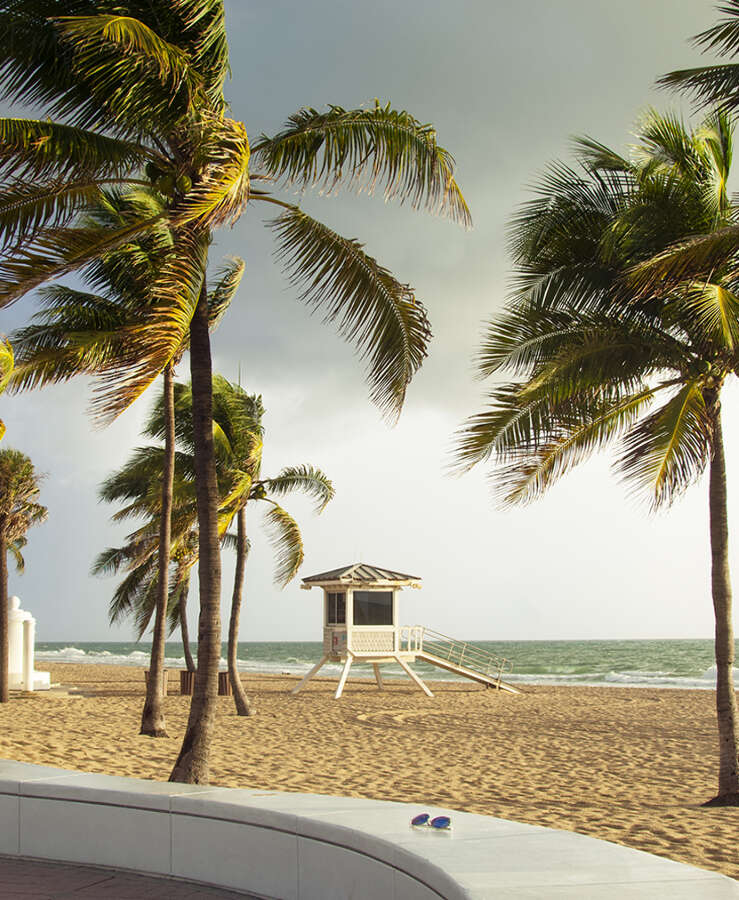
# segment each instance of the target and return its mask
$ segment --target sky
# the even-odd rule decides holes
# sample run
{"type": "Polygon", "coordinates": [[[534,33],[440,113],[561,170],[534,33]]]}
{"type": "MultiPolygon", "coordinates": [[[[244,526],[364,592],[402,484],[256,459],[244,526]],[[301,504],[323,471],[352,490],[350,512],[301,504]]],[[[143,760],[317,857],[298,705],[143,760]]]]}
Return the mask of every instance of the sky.
{"type": "MultiPolygon", "coordinates": [[[[303,497],[284,502],[301,524],[305,546],[304,576],[360,560],[420,576],[424,589],[401,595],[402,624],[422,624],[459,638],[498,640],[712,637],[706,480],[702,480],[668,511],[654,516],[619,483],[604,455],[582,466],[533,505],[506,511],[495,507],[484,467],[457,478],[447,475],[454,430],[483,405],[484,385],[474,380],[472,361],[484,322],[501,311],[511,284],[505,227],[549,160],[570,158],[571,137],[584,134],[626,151],[638,116],[647,106],[690,111],[677,97],[654,89],[655,80],[667,71],[705,62],[688,39],[717,20],[714,4],[705,0],[534,0],[525,4],[504,0],[338,2],[334,0],[225,0],[233,71],[226,90],[234,118],[244,121],[251,138],[275,132],[299,107],[362,106],[379,99],[435,125],[440,144],[450,151],[475,224],[472,231],[373,196],[307,194],[300,202],[313,215],[347,236],[355,237],[402,281],[411,283],[428,309],[434,335],[428,359],[412,384],[400,422],[390,428],[369,400],[362,363],[337,334],[304,306],[279,269],[261,208],[249,208],[237,226],[219,232],[210,258],[236,253],[247,261],[243,284],[213,342],[214,369],[264,398],[266,427],[263,474],[273,474],[286,464],[312,463],[332,478],[337,496],[319,517],[303,497]]],[[[130,640],[131,626],[109,627],[106,612],[116,581],[89,576],[92,560],[103,548],[121,543],[127,529],[110,521],[113,509],[97,501],[97,486],[135,448],[150,399],[145,396],[109,428],[94,428],[87,413],[90,384],[82,381],[0,400],[7,433],[4,444],[25,451],[45,477],[41,496],[49,511],[48,522],[29,533],[25,575],[10,575],[10,589],[36,617],[38,640],[69,642],[130,640]]],[[[298,579],[282,591],[274,587],[272,552],[256,512],[248,522],[253,546],[247,569],[241,640],[320,640],[321,592],[301,592],[298,579]]],[[[731,513],[739,508],[739,389],[728,389],[724,401],[731,513]]],[[[2,312],[5,333],[29,320],[35,305],[31,296],[2,312]]],[[[230,598],[234,559],[224,553],[223,609],[230,598]]],[[[192,589],[189,616],[195,627],[197,595],[192,589]]],[[[733,570],[739,575],[739,552],[734,541],[733,570]]],[[[177,373],[187,380],[187,359],[177,373]]]]}

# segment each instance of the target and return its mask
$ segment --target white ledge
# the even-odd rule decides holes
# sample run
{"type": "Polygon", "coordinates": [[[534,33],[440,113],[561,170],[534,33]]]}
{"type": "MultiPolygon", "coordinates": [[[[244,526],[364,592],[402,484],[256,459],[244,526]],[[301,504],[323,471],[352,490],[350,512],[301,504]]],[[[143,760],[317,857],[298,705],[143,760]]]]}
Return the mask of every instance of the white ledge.
{"type": "Polygon", "coordinates": [[[0,760],[0,854],[100,865],[181,878],[279,900],[469,900],[543,898],[597,900],[670,896],[671,900],[714,900],[739,897],[739,883],[725,876],[582,835],[429,806],[319,795],[192,786],[84,773],[0,760]],[[454,829],[449,833],[409,827],[411,817],[421,811],[451,815],[454,829]]]}

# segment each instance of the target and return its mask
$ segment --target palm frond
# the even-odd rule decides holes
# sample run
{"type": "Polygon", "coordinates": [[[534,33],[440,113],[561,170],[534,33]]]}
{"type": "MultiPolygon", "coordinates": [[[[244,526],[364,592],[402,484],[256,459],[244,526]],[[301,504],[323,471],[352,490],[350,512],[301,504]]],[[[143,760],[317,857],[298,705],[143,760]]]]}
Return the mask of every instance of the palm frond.
{"type": "Polygon", "coordinates": [[[539,497],[554,482],[626,430],[652,400],[654,392],[647,390],[631,396],[582,421],[579,425],[562,431],[531,454],[495,472],[496,494],[505,505],[531,502],[539,497]]]}
{"type": "Polygon", "coordinates": [[[19,574],[23,574],[25,570],[25,560],[21,551],[27,544],[27,538],[21,536],[10,542],[7,546],[7,550],[12,557],[16,570],[19,574]]]}
{"type": "Polygon", "coordinates": [[[676,243],[633,267],[628,274],[628,279],[633,289],[643,295],[670,290],[683,281],[701,279],[710,280],[715,268],[733,260],[739,252],[739,225],[730,225],[717,231],[697,235],[676,243]]]}
{"type": "Polygon", "coordinates": [[[33,183],[16,183],[6,189],[0,188],[0,250],[10,245],[30,243],[42,229],[68,225],[80,210],[93,203],[101,196],[98,182],[90,182],[69,184],[55,183],[38,185],[33,183]]]}
{"type": "Polygon", "coordinates": [[[264,522],[269,534],[275,555],[275,583],[283,587],[294,578],[303,562],[304,552],[301,533],[296,521],[283,508],[273,501],[269,501],[269,506],[264,515],[264,522]]]}
{"type": "Polygon", "coordinates": [[[700,476],[708,460],[710,444],[710,429],[705,402],[699,381],[692,381],[682,386],[671,399],[634,427],[627,437],[619,463],[619,469],[625,479],[634,483],[637,490],[648,492],[654,507],[668,504],[700,476]]]}
{"type": "Polygon", "coordinates": [[[150,228],[164,217],[163,213],[150,218],[134,220],[119,228],[107,231],[91,228],[57,228],[41,231],[29,247],[16,248],[14,253],[0,261],[0,307],[7,305],[45,282],[81,268],[104,253],[117,247],[150,228]]]}
{"type": "Polygon", "coordinates": [[[391,418],[396,418],[401,411],[408,385],[425,357],[431,332],[424,306],[417,300],[410,286],[402,284],[373,258],[367,255],[356,240],[343,237],[296,208],[290,208],[270,223],[277,237],[279,257],[292,283],[303,286],[301,299],[313,307],[326,309],[324,321],[337,321],[340,335],[354,343],[362,359],[368,360],[372,400],[391,418]]]}
{"type": "Polygon", "coordinates": [[[178,234],[176,247],[163,265],[160,273],[151,286],[151,306],[142,310],[138,320],[121,330],[121,340],[125,350],[101,370],[92,405],[93,414],[102,422],[112,421],[138,398],[180,352],[186,340],[203,281],[206,265],[208,248],[207,241],[202,234],[183,231],[178,234]]]}
{"type": "Polygon", "coordinates": [[[295,491],[303,492],[315,500],[317,513],[322,512],[334,496],[335,492],[332,482],[321,470],[309,465],[301,465],[283,468],[277,476],[265,479],[261,482],[270,495],[282,496],[295,491]]]}
{"type": "Polygon", "coordinates": [[[673,71],[658,79],[658,86],[679,90],[691,96],[703,106],[718,106],[733,113],[739,106],[739,64],[722,64],[703,67],[696,67],[673,71]]]}
{"type": "Polygon", "coordinates": [[[47,180],[61,182],[123,178],[149,161],[161,159],[157,152],[140,143],[110,137],[98,132],[54,121],[0,117],[0,178],[10,177],[17,182],[32,181],[36,183],[47,180]]]}
{"type": "MultiPolygon", "coordinates": [[[[107,118],[109,126],[118,126],[126,132],[136,129],[141,133],[171,132],[190,109],[203,88],[202,78],[192,65],[188,52],[162,38],[141,20],[129,16],[99,14],[54,17],[53,23],[58,30],[62,47],[69,56],[71,72],[75,80],[85,86],[90,97],[107,118]]],[[[73,121],[84,113],[81,109],[77,116],[72,114],[73,121]]]]}
{"type": "Polygon", "coordinates": [[[341,184],[359,190],[373,191],[378,181],[383,183],[385,199],[408,200],[414,209],[421,208],[448,216],[466,227],[472,224],[468,208],[454,177],[454,161],[450,154],[437,144],[435,131],[431,125],[421,123],[407,112],[395,110],[376,101],[372,109],[346,110],[338,106],[330,106],[327,112],[305,107],[289,118],[284,130],[273,137],[262,135],[253,150],[259,165],[271,178],[302,187],[318,186],[331,192],[341,184]]]}
{"type": "Polygon", "coordinates": [[[245,270],[245,261],[237,256],[226,259],[214,275],[215,285],[209,292],[208,301],[208,316],[210,329],[215,329],[219,325],[239,287],[245,270]]]}
{"type": "Polygon", "coordinates": [[[13,347],[10,341],[0,337],[0,393],[2,393],[8,385],[13,373],[15,362],[15,357],[13,347]]]}
{"type": "Polygon", "coordinates": [[[710,353],[721,347],[732,355],[739,345],[739,297],[724,285],[702,282],[690,282],[682,289],[675,292],[675,299],[666,308],[667,315],[673,309],[686,326],[698,344],[702,343],[711,348],[710,353]]]}

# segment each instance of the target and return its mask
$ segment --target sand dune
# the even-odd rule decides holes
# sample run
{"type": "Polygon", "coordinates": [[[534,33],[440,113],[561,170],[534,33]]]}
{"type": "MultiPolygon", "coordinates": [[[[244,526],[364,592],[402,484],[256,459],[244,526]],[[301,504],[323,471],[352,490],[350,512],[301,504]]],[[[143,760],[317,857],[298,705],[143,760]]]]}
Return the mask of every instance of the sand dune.
{"type": "MultiPolygon", "coordinates": [[[[739,809],[702,809],[700,804],[715,793],[717,750],[714,699],[711,692],[615,688],[528,687],[521,695],[500,694],[467,684],[435,683],[433,700],[403,681],[389,681],[383,693],[370,683],[350,682],[342,700],[332,701],[333,682],[316,680],[297,698],[287,693],[295,678],[251,675],[244,681],[258,711],[254,718],[237,718],[231,698],[220,698],[212,761],[212,782],[221,785],[342,794],[434,804],[580,832],[739,877],[739,809]]],[[[0,708],[0,757],[96,772],[166,780],[179,747],[189,707],[188,699],[170,692],[164,706],[170,738],[152,739],[137,735],[143,697],[143,670],[123,667],[60,664],[45,666],[68,693],[17,695],[0,708]]]]}

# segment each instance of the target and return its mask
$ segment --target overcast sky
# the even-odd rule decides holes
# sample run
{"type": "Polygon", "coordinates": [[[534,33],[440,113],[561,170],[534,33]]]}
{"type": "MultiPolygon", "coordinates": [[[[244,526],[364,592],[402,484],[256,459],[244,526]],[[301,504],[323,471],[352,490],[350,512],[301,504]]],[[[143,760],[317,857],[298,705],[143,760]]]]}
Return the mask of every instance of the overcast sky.
{"type": "MultiPolygon", "coordinates": [[[[361,364],[334,331],[302,306],[272,258],[273,246],[259,207],[251,208],[233,230],[220,232],[211,255],[240,254],[248,266],[240,291],[214,340],[214,369],[262,394],[267,413],[263,472],[270,475],[287,464],[308,462],[321,467],[335,482],[336,498],[319,518],[301,498],[284,503],[301,521],[306,549],[303,576],[359,560],[421,576],[424,590],[404,595],[400,613],[405,624],[421,623],[461,638],[504,639],[711,637],[713,629],[709,582],[707,484],[703,480],[668,512],[655,517],[628,497],[603,456],[570,475],[537,504],[509,512],[495,509],[483,469],[455,479],[444,474],[454,429],[481,406],[483,386],[473,380],[471,362],[483,322],[501,309],[510,282],[504,227],[548,160],[568,157],[571,136],[585,133],[625,150],[639,112],[648,105],[680,109],[679,99],[652,88],[658,75],[701,60],[687,39],[716,20],[711,0],[569,0],[461,0],[455,4],[417,0],[361,2],[330,0],[226,0],[233,76],[226,88],[234,117],[243,120],[251,137],[275,131],[300,106],[361,106],[378,97],[435,125],[440,143],[456,157],[458,178],[474,217],[473,231],[368,196],[305,197],[306,210],[348,236],[357,238],[402,280],[411,283],[428,308],[434,332],[430,355],[413,384],[400,423],[389,429],[369,401],[361,364]]],[[[94,430],[86,413],[90,386],[82,381],[0,401],[8,431],[4,443],[26,451],[47,477],[42,491],[50,520],[29,534],[26,575],[11,574],[10,588],[37,617],[41,641],[128,640],[133,630],[107,626],[107,606],[115,582],[89,577],[90,564],[101,548],[119,543],[126,531],[110,522],[111,509],[96,502],[97,485],[136,446],[147,397],[106,430],[94,430]]],[[[319,640],[321,592],[273,588],[271,549],[254,514],[241,636],[242,640],[319,640]]],[[[725,400],[731,510],[739,518],[739,422],[736,389],[725,400]]],[[[3,312],[5,333],[27,320],[34,309],[32,297],[3,312]]],[[[224,555],[224,607],[230,596],[233,562],[224,555]]],[[[733,553],[734,572],[739,576],[739,553],[733,553]]]]}

